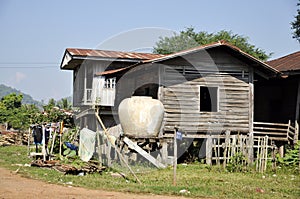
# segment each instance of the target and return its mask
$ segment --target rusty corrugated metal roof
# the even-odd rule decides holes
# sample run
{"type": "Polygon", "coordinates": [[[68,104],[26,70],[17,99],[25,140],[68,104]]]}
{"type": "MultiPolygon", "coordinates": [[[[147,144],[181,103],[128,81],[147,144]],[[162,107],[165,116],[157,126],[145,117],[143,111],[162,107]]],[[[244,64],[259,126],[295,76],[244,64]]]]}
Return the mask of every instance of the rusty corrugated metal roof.
{"type": "Polygon", "coordinates": [[[293,53],[276,59],[269,61],[266,62],[266,63],[274,68],[282,72],[293,71],[300,70],[300,51],[293,53]]]}
{"type": "Polygon", "coordinates": [[[104,50],[88,49],[68,48],[65,50],[70,53],[71,56],[90,57],[99,57],[106,58],[125,59],[145,60],[146,60],[158,58],[163,56],[164,55],[147,53],[128,52],[114,51],[104,50]]]}

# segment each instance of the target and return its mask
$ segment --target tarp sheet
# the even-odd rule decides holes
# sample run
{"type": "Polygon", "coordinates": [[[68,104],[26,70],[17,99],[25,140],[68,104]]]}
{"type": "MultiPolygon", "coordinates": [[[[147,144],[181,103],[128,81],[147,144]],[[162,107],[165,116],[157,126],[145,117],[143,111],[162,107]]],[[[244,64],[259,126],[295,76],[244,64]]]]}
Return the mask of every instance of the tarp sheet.
{"type": "Polygon", "coordinates": [[[80,133],[79,152],[78,152],[81,159],[82,160],[86,162],[87,162],[91,159],[93,155],[95,150],[96,132],[93,131],[86,128],[83,128],[80,132],[80,133]]]}

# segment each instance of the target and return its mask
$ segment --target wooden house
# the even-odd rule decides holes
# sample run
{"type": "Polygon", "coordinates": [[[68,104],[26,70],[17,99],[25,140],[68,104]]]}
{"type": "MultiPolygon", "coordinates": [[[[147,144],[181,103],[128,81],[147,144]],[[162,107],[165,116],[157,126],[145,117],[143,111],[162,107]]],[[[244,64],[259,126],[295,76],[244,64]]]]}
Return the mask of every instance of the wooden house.
{"type": "MultiPolygon", "coordinates": [[[[112,78],[108,79],[102,76],[95,76],[95,74],[108,70],[119,70],[138,63],[145,60],[161,57],[161,55],[150,54],[146,53],[133,53],[127,52],[107,51],[101,50],[81,49],[67,48],[64,53],[60,68],[63,70],[69,70],[73,71],[73,106],[80,108],[80,113],[76,117],[77,121],[80,125],[81,128],[86,127],[92,130],[96,130],[96,124],[93,106],[109,107],[113,107],[115,101],[116,79],[112,78]]],[[[111,125],[110,116],[107,125],[111,125]]]]}
{"type": "Polygon", "coordinates": [[[228,130],[234,132],[248,133],[253,130],[254,112],[254,83],[256,76],[267,80],[277,76],[279,72],[275,69],[247,54],[235,47],[226,43],[219,42],[210,45],[202,46],[151,60],[143,61],[142,63],[127,67],[122,70],[111,70],[95,74],[100,76],[104,76],[108,79],[112,78],[116,78],[117,82],[116,93],[116,108],[122,99],[133,96],[150,96],[161,101],[164,105],[165,109],[165,114],[163,132],[164,135],[174,131],[174,127],[181,129],[187,136],[198,137],[207,133],[219,133],[228,130]]]}
{"type": "MultiPolygon", "coordinates": [[[[236,134],[263,136],[268,135],[274,140],[289,141],[289,125],[278,127],[269,126],[271,122],[285,122],[295,119],[288,109],[282,120],[273,120],[274,114],[272,107],[277,107],[277,101],[267,100],[273,97],[272,89],[268,90],[273,81],[285,81],[282,77],[282,73],[274,67],[255,58],[234,46],[222,41],[167,55],[94,50],[74,49],[66,49],[61,66],[62,70],[73,70],[73,104],[81,108],[81,112],[77,117],[82,128],[88,126],[92,131],[96,129],[94,113],[94,107],[100,108],[100,116],[108,128],[119,124],[117,112],[118,106],[123,99],[133,96],[149,96],[162,102],[165,109],[164,121],[158,138],[163,141],[173,137],[175,128],[180,130],[185,138],[206,138],[210,136],[219,135],[229,132],[236,134]],[[260,126],[265,123],[267,126],[260,126]]],[[[291,127],[292,134],[295,135],[295,128],[291,127]]],[[[295,138],[290,134],[291,139],[295,138]]]]}

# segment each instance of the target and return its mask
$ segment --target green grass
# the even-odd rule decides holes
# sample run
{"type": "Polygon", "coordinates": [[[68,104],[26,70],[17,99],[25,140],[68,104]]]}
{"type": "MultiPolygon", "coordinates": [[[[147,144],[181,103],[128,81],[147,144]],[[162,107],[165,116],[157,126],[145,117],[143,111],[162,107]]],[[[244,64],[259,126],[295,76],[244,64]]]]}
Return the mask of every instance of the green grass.
{"type": "Polygon", "coordinates": [[[177,185],[173,187],[173,170],[171,167],[161,170],[157,169],[142,173],[137,173],[138,178],[143,182],[140,186],[130,174],[127,179],[121,178],[111,177],[111,170],[106,171],[101,174],[91,174],[83,176],[64,175],[52,169],[32,167],[21,167],[15,164],[27,164],[32,161],[27,156],[26,146],[12,146],[8,147],[0,147],[0,166],[15,170],[19,168],[19,173],[23,176],[41,180],[52,183],[59,184],[66,184],[71,181],[73,186],[78,186],[93,189],[100,189],[139,193],[149,193],[165,195],[182,195],[178,192],[183,189],[187,189],[191,193],[183,194],[187,197],[198,198],[198,197],[213,198],[300,198],[300,177],[299,173],[293,173],[288,170],[278,170],[276,174],[271,172],[260,174],[255,172],[239,173],[228,173],[216,167],[209,168],[205,165],[199,163],[184,165],[178,165],[177,174],[177,185]],[[257,192],[257,189],[263,189],[264,193],[257,192]]]}

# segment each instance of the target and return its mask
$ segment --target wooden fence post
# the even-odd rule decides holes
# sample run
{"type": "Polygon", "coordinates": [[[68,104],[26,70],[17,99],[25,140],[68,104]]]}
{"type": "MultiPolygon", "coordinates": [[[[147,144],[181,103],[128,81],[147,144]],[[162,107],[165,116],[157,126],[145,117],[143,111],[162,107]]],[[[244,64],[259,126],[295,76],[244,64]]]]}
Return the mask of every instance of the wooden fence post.
{"type": "Polygon", "coordinates": [[[295,129],[294,140],[294,144],[293,142],[294,146],[298,141],[299,131],[299,125],[296,119],[295,124],[295,129]]]}
{"type": "Polygon", "coordinates": [[[225,138],[225,148],[223,154],[223,166],[224,170],[226,168],[227,160],[228,156],[227,155],[229,147],[230,139],[230,132],[231,131],[227,130],[225,132],[226,137],[225,138]]]}
{"type": "MultiPolygon", "coordinates": [[[[287,130],[287,135],[286,139],[289,140],[289,134],[291,123],[291,121],[289,119],[287,130]]],[[[290,142],[289,141],[289,143],[290,143],[290,142]]]]}

